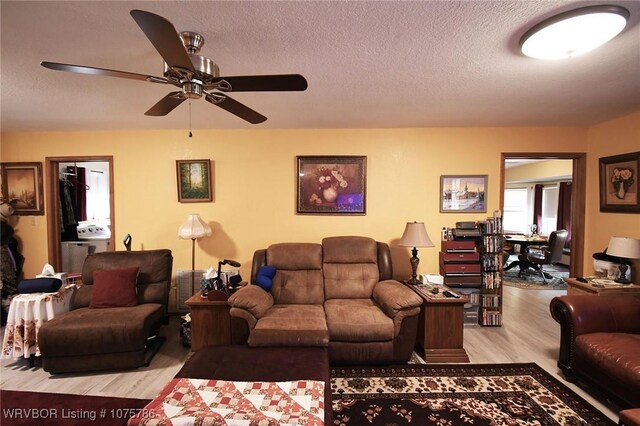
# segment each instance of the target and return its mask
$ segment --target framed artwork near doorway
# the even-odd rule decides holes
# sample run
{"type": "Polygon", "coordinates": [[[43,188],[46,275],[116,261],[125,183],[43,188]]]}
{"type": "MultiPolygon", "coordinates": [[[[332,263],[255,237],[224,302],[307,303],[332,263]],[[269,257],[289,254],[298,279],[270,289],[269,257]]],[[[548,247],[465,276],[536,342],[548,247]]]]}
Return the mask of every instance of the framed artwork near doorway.
{"type": "Polygon", "coordinates": [[[640,169],[640,152],[633,152],[631,153],[599,158],[600,202],[600,212],[635,213],[640,212],[640,198],[638,176],[640,169]]]}
{"type": "Polygon", "coordinates": [[[0,163],[0,173],[2,177],[2,196],[11,203],[14,208],[14,215],[44,215],[42,163],[38,162],[17,162],[15,163],[0,163]]]}
{"type": "Polygon", "coordinates": [[[487,211],[486,202],[486,196],[488,175],[442,175],[440,181],[440,212],[475,213],[482,213],[487,211]]]}

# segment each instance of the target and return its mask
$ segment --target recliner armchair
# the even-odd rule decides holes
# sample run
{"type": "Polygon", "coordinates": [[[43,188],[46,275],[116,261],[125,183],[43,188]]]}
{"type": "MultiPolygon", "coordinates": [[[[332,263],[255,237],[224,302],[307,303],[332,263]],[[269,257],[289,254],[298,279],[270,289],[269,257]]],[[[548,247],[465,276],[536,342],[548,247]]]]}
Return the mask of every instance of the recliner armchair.
{"type": "Polygon", "coordinates": [[[162,339],[149,339],[156,336],[161,325],[168,323],[168,312],[167,308],[173,261],[171,251],[167,249],[158,250],[102,252],[89,255],[84,262],[82,273],[83,285],[78,288],[71,301],[70,311],[42,324],[38,334],[43,369],[51,373],[83,372],[96,370],[134,368],[147,365],[162,339]],[[91,308],[95,271],[111,270],[131,267],[138,267],[138,275],[135,283],[137,302],[136,306],[99,308],[91,308]]]}
{"type": "Polygon", "coordinates": [[[352,364],[407,362],[411,356],[417,335],[418,316],[422,302],[421,298],[403,284],[393,279],[389,246],[368,237],[326,237],[321,244],[303,243],[284,243],[271,245],[268,249],[255,251],[252,269],[252,284],[260,266],[272,265],[277,269],[270,294],[256,285],[249,285],[237,291],[229,300],[231,307],[233,341],[251,346],[328,346],[331,363],[352,364]]]}
{"type": "Polygon", "coordinates": [[[550,233],[547,245],[531,246],[527,247],[527,252],[518,256],[520,263],[518,276],[521,277],[525,270],[532,267],[539,272],[545,284],[547,283],[545,274],[543,268],[544,265],[548,265],[561,261],[564,246],[568,235],[568,230],[557,230],[550,233]]]}

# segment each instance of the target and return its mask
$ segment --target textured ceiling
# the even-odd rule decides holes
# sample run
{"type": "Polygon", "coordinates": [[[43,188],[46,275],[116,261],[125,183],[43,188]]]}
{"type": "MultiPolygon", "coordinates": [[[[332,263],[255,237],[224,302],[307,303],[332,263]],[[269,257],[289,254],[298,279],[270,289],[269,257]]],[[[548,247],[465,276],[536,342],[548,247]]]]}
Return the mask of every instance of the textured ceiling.
{"type": "Polygon", "coordinates": [[[188,106],[186,102],[165,117],[147,117],[143,113],[173,88],[139,81],[52,71],[38,65],[43,60],[99,67],[162,76],[162,59],[128,13],[135,8],[159,14],[171,21],[178,31],[191,30],[202,33],[206,41],[200,53],[218,63],[222,75],[300,73],[309,81],[306,92],[236,93],[232,97],[268,117],[267,122],[254,126],[200,99],[192,102],[192,128],[237,129],[308,128],[380,128],[449,126],[587,125],[640,111],[640,1],[616,1],[631,11],[631,19],[623,33],[602,48],[569,60],[549,62],[534,60],[520,54],[517,41],[526,30],[539,21],[560,12],[596,3],[568,1],[412,1],[305,2],[262,1],[206,2],[8,1],[2,0],[1,6],[1,131],[136,129],[185,129],[188,125],[188,106]]]}

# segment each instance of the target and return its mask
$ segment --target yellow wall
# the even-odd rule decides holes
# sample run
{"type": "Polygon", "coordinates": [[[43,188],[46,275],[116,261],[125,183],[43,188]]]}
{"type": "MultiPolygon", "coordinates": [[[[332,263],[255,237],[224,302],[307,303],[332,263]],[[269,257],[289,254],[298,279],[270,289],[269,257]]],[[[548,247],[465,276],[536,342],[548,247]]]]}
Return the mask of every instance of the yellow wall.
{"type": "MultiPolygon", "coordinates": [[[[2,161],[43,161],[48,156],[114,155],[116,249],[123,249],[122,237],[129,232],[133,238],[133,249],[170,248],[174,255],[174,269],[189,269],[191,262],[191,242],[177,239],[177,229],[189,213],[198,213],[213,226],[213,237],[198,241],[196,251],[196,268],[204,269],[222,258],[236,259],[243,264],[242,274],[248,278],[253,252],[274,242],[293,241],[320,242],[322,237],[336,235],[365,235],[391,244],[396,277],[410,276],[409,249],[392,246],[399,240],[407,221],[425,221],[428,232],[438,247],[420,249],[420,273],[437,273],[440,228],[454,225],[456,221],[483,219],[499,206],[500,152],[531,151],[531,146],[541,151],[585,152],[586,128],[473,128],[385,129],[206,131],[197,129],[190,140],[186,131],[24,133],[2,134],[2,161]],[[367,216],[311,216],[295,214],[295,155],[367,155],[367,216]],[[484,174],[488,176],[488,214],[441,214],[438,207],[439,179],[442,174],[484,174]],[[214,203],[183,204],[177,203],[175,160],[211,158],[214,171],[214,203]]],[[[34,276],[47,261],[46,219],[40,215],[12,218],[26,259],[25,276],[34,276]]]]}
{"type": "Polygon", "coordinates": [[[507,183],[512,182],[531,182],[537,180],[543,181],[542,180],[550,178],[555,178],[572,175],[572,160],[548,160],[509,168],[505,170],[505,180],[507,183]]]}
{"type": "MultiPolygon", "coordinates": [[[[587,137],[589,154],[588,161],[586,212],[586,224],[587,234],[585,250],[586,259],[585,266],[585,273],[592,271],[592,264],[591,253],[599,252],[606,248],[611,236],[626,236],[640,239],[640,213],[622,213],[600,212],[599,189],[599,158],[609,156],[640,151],[640,112],[632,115],[597,125],[588,129],[587,137]]],[[[636,261],[633,269],[636,283],[640,282],[640,262],[636,261]]],[[[640,176],[635,176],[636,182],[640,176]]]]}

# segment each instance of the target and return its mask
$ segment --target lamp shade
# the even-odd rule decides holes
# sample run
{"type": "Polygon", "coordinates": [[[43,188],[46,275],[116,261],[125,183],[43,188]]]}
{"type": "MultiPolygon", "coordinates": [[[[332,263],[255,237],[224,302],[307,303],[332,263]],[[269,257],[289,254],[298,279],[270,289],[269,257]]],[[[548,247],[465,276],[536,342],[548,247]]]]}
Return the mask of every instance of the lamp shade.
{"type": "Polygon", "coordinates": [[[178,237],[182,239],[198,239],[206,236],[210,236],[212,233],[211,227],[205,222],[201,218],[198,214],[189,214],[189,215],[185,222],[179,227],[178,232],[178,237]]]}
{"type": "Polygon", "coordinates": [[[433,247],[434,245],[430,239],[427,233],[424,223],[420,222],[407,222],[404,232],[400,241],[399,246],[410,247],[433,247]]]}
{"type": "Polygon", "coordinates": [[[561,59],[579,55],[594,49],[612,39],[624,29],[630,15],[628,10],[620,6],[608,5],[594,5],[568,11],[552,17],[537,24],[524,34],[520,42],[522,52],[527,56],[539,59],[561,59]]]}
{"type": "Polygon", "coordinates": [[[640,258],[640,240],[634,238],[613,236],[610,240],[607,249],[607,255],[630,259],[636,259],[640,258]]]}

